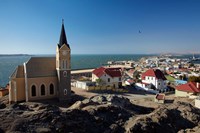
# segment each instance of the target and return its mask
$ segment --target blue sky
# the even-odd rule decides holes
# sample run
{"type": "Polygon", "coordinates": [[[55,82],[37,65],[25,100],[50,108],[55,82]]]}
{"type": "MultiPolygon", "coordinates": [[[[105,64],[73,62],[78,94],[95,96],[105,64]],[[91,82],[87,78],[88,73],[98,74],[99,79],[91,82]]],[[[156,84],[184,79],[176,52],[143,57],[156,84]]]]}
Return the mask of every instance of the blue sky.
{"type": "Polygon", "coordinates": [[[200,53],[200,0],[0,0],[0,54],[17,54],[21,53],[32,54],[55,54],[56,44],[58,44],[62,19],[63,17],[68,41],[72,50],[72,54],[139,54],[162,53],[200,53]]]}

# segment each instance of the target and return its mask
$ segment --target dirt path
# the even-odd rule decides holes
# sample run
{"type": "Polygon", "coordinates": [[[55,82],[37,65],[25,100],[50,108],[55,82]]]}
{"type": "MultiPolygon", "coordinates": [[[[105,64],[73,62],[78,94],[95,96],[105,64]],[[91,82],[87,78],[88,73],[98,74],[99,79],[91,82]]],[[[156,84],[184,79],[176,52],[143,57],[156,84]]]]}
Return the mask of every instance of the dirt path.
{"type": "Polygon", "coordinates": [[[75,92],[75,94],[82,96],[86,98],[89,98],[93,96],[97,95],[97,93],[89,92],[85,90],[78,88],[74,87],[70,88],[73,89],[71,90],[75,92]]]}

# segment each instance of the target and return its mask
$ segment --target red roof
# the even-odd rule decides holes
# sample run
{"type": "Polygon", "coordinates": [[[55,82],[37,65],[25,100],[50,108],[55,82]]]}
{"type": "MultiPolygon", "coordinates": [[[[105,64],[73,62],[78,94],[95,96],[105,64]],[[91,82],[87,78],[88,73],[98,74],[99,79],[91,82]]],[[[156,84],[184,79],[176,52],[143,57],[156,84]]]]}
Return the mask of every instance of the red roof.
{"type": "Polygon", "coordinates": [[[98,77],[100,77],[104,74],[106,74],[110,76],[111,77],[121,77],[122,75],[120,69],[121,68],[107,68],[101,67],[99,68],[98,68],[94,70],[93,69],[93,74],[94,74],[98,77]]]}
{"type": "Polygon", "coordinates": [[[157,79],[167,80],[166,79],[164,75],[159,69],[154,69],[156,70],[152,69],[150,69],[148,70],[142,74],[142,79],[145,80],[145,77],[148,76],[155,77],[157,79]]]}
{"type": "Polygon", "coordinates": [[[188,92],[200,92],[200,83],[192,82],[188,82],[190,83],[183,84],[176,87],[177,90],[188,92]]]}
{"type": "Polygon", "coordinates": [[[156,97],[156,99],[160,100],[164,100],[165,98],[165,94],[157,94],[156,97]]]}
{"type": "Polygon", "coordinates": [[[0,89],[0,91],[8,91],[8,89],[0,89]]]}

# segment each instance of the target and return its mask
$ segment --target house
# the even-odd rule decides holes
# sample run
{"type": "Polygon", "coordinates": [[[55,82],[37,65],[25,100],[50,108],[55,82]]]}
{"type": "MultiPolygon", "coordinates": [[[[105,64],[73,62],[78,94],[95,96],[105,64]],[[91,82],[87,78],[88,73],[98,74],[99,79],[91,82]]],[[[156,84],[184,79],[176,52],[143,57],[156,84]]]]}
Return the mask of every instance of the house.
{"type": "Polygon", "coordinates": [[[188,83],[177,86],[175,92],[175,96],[178,97],[187,97],[196,96],[200,95],[200,86],[198,82],[188,82],[188,83]]]}
{"type": "Polygon", "coordinates": [[[0,87],[0,97],[2,97],[9,94],[9,84],[7,84],[6,87],[0,87]]]}
{"type": "Polygon", "coordinates": [[[180,64],[174,64],[173,68],[174,66],[174,69],[178,69],[182,67],[181,66],[180,64]]]}
{"type": "Polygon", "coordinates": [[[67,41],[67,40],[64,27],[64,23],[62,23],[60,38],[59,42],[56,48],[56,58],[54,57],[32,57],[26,62],[22,65],[18,66],[10,77],[9,88],[9,102],[29,101],[42,100],[48,99],[55,98],[59,99],[59,101],[64,101],[70,98],[71,90],[71,67],[70,69],[71,64],[70,62],[71,56],[70,47],[67,41]]]}
{"type": "Polygon", "coordinates": [[[94,70],[93,69],[92,76],[92,81],[95,82],[99,79],[100,83],[99,84],[103,85],[112,86],[114,88],[118,88],[122,86],[122,81],[121,76],[122,78],[121,68],[109,68],[102,67],[98,68],[94,70]]]}
{"type": "Polygon", "coordinates": [[[158,69],[150,69],[148,70],[142,74],[142,83],[145,84],[150,84],[154,85],[156,90],[163,90],[165,89],[167,84],[167,80],[162,72],[158,69]]]}
{"type": "Polygon", "coordinates": [[[91,81],[85,80],[87,81],[83,81],[79,80],[81,81],[76,81],[72,83],[71,83],[74,87],[86,90],[88,90],[88,86],[95,86],[95,83],[91,81]]]}
{"type": "Polygon", "coordinates": [[[164,103],[165,101],[165,94],[160,93],[156,94],[156,95],[154,99],[155,102],[160,103],[164,103]]]}
{"type": "Polygon", "coordinates": [[[2,97],[9,94],[9,90],[5,88],[0,88],[0,97],[2,97]]]}

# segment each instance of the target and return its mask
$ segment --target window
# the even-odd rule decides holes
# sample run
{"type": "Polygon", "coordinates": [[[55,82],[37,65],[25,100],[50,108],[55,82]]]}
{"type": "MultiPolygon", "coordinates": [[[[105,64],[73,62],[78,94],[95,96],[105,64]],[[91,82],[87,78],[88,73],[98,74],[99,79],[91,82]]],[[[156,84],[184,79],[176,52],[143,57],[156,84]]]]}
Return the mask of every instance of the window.
{"type": "Polygon", "coordinates": [[[63,59],[63,65],[62,63],[63,66],[63,70],[65,67],[65,61],[63,59]]]}
{"type": "Polygon", "coordinates": [[[119,78],[119,81],[121,81],[121,78],[119,78]]]}
{"type": "Polygon", "coordinates": [[[64,89],[64,95],[67,95],[67,89],[64,89]]]}
{"type": "Polygon", "coordinates": [[[110,82],[110,78],[108,78],[108,82],[110,82]]]}
{"type": "Polygon", "coordinates": [[[34,84],[31,88],[31,93],[33,97],[36,96],[36,86],[34,84]]]}
{"type": "Polygon", "coordinates": [[[41,86],[41,95],[44,96],[45,94],[45,87],[43,83],[41,86]]]}
{"type": "Polygon", "coordinates": [[[50,95],[53,95],[54,93],[54,85],[52,84],[50,84],[50,95]]]}
{"type": "Polygon", "coordinates": [[[67,59],[65,62],[65,68],[67,68],[67,59]]]}

